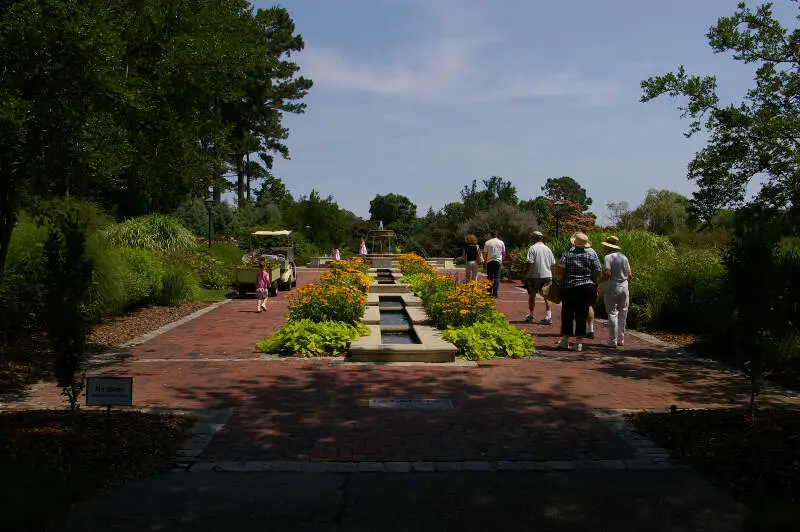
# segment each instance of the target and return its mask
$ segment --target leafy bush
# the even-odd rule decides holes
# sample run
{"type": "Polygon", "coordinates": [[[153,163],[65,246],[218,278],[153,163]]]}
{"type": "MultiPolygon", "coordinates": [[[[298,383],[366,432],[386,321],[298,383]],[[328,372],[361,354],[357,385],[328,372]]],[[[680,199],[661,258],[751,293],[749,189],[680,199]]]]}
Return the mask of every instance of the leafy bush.
{"type": "Polygon", "coordinates": [[[245,254],[236,245],[218,242],[213,244],[211,248],[202,247],[201,251],[210,255],[227,266],[233,268],[237,267],[241,262],[242,256],[245,254]]]}
{"type": "Polygon", "coordinates": [[[149,304],[153,302],[162,284],[164,273],[164,262],[158,254],[140,249],[128,248],[116,248],[115,252],[119,254],[125,265],[124,279],[125,297],[125,308],[131,308],[149,304]]]}
{"type": "Polygon", "coordinates": [[[190,251],[170,254],[166,258],[167,263],[174,266],[181,267],[192,270],[196,273],[200,286],[206,289],[223,289],[232,285],[235,279],[235,267],[228,265],[221,261],[213,257],[210,253],[202,251],[190,251]]]}
{"type": "Polygon", "coordinates": [[[449,328],[443,332],[443,337],[458,347],[462,356],[470,360],[486,360],[500,357],[521,358],[530,354],[534,351],[535,342],[533,336],[515,327],[503,318],[499,317],[490,321],[479,321],[470,326],[458,328],[449,328]]]}
{"type": "Polygon", "coordinates": [[[307,319],[290,321],[272,336],[256,344],[257,350],[267,353],[276,353],[286,355],[299,354],[304,357],[330,355],[335,356],[346,351],[352,341],[371,333],[368,327],[362,324],[355,325],[347,323],[332,321],[315,322],[307,319]]]}
{"type": "Polygon", "coordinates": [[[131,219],[110,226],[102,231],[102,234],[110,245],[118,247],[129,247],[155,251],[172,252],[188,250],[196,246],[196,237],[174,217],[154,214],[131,219]]]}
{"type": "Polygon", "coordinates": [[[38,226],[30,217],[22,215],[13,233],[9,248],[5,274],[0,280],[0,334],[5,342],[12,342],[18,335],[41,319],[41,311],[44,301],[46,288],[43,250],[47,235],[46,228],[38,226]]]}
{"type": "Polygon", "coordinates": [[[158,292],[157,297],[159,303],[165,305],[174,306],[194,299],[199,289],[198,280],[194,272],[183,267],[177,266],[169,266],[164,273],[161,286],[158,292]]]}

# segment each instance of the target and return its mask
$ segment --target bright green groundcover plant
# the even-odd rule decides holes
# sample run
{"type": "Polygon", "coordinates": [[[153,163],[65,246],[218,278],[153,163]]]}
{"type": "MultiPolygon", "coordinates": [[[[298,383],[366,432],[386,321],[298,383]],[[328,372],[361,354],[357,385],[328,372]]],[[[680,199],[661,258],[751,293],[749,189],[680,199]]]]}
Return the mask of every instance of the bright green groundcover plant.
{"type": "Polygon", "coordinates": [[[306,319],[290,321],[273,335],[256,344],[257,350],[267,353],[275,353],[289,356],[298,354],[304,357],[327,356],[335,356],[345,352],[352,341],[356,340],[361,336],[366,336],[370,334],[369,328],[362,324],[354,325],[342,322],[328,321],[316,322],[306,319]]]}
{"type": "Polygon", "coordinates": [[[513,326],[504,319],[497,318],[490,321],[481,321],[467,327],[446,329],[443,333],[444,338],[459,348],[461,356],[469,360],[488,360],[497,357],[522,358],[534,353],[534,338],[525,332],[513,326]]]}

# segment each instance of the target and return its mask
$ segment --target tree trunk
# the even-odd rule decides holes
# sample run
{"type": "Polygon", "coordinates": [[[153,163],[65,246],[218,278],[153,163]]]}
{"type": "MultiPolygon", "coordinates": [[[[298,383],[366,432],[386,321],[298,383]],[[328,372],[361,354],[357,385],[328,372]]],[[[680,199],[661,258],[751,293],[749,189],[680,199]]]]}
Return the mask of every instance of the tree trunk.
{"type": "Polygon", "coordinates": [[[10,170],[4,161],[0,161],[0,279],[4,275],[11,237],[17,220],[17,214],[13,200],[13,190],[12,177],[10,174],[10,170]]]}
{"type": "Polygon", "coordinates": [[[238,201],[237,206],[240,207],[244,205],[245,199],[245,185],[243,163],[243,159],[244,155],[240,153],[236,153],[236,160],[237,182],[238,185],[237,190],[237,199],[238,201]]]}
{"type": "Polygon", "coordinates": [[[250,164],[249,151],[246,155],[245,174],[246,172],[246,199],[249,201],[251,198],[251,185],[250,168],[250,164]]]}

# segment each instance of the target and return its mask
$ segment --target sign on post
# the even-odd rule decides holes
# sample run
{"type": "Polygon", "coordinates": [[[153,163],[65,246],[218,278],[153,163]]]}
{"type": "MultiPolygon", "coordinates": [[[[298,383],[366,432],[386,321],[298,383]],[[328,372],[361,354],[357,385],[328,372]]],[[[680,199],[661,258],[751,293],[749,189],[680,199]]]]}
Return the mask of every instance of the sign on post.
{"type": "Polygon", "coordinates": [[[87,377],[86,396],[86,406],[132,406],[132,399],[133,377],[87,377]]]}

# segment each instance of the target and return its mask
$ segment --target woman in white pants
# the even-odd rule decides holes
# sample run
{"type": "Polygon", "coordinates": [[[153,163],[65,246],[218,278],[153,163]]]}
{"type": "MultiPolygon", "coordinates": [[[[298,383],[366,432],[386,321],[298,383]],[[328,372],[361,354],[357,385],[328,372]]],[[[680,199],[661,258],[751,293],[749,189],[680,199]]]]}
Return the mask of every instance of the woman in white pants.
{"type": "Polygon", "coordinates": [[[609,251],[604,258],[604,265],[603,278],[609,281],[603,297],[608,316],[608,331],[609,335],[607,345],[613,348],[624,345],[624,340],[629,302],[629,296],[631,273],[631,268],[628,258],[620,251],[619,238],[615,236],[610,236],[601,244],[609,251]]]}

